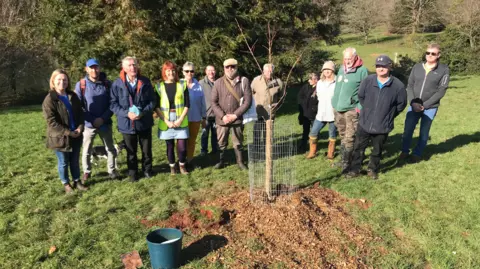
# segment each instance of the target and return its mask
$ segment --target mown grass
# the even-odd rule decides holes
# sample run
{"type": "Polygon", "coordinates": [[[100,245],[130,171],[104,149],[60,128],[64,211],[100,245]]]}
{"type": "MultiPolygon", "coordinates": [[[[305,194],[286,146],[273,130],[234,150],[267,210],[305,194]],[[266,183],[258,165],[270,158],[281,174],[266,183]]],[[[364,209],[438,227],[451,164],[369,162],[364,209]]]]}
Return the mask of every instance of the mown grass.
{"type": "MultiPolygon", "coordinates": [[[[232,179],[242,188],[247,188],[249,176],[232,165],[222,170],[215,170],[210,166],[195,170],[190,176],[168,176],[164,144],[154,138],[153,148],[155,170],[159,172],[154,178],[141,180],[137,183],[110,181],[104,171],[105,161],[96,167],[89,191],[65,197],[57,176],[55,155],[44,146],[45,125],[39,106],[9,109],[0,112],[1,131],[0,137],[0,263],[2,268],[123,268],[119,255],[138,249],[146,268],[150,268],[145,237],[149,230],[140,224],[140,218],[165,219],[174,211],[187,207],[192,203],[230,191],[232,179]],[[58,251],[48,256],[49,247],[55,245],[58,251]]],[[[430,141],[425,153],[429,160],[400,167],[393,166],[399,150],[405,114],[401,114],[395,122],[396,126],[388,141],[380,180],[373,181],[365,177],[354,180],[346,180],[339,176],[339,171],[330,168],[327,161],[322,158],[306,160],[300,154],[295,157],[297,181],[300,186],[307,186],[317,182],[352,198],[365,198],[374,205],[366,210],[355,208],[349,209],[359,222],[370,227],[382,239],[375,247],[380,250],[367,259],[376,268],[413,268],[430,266],[434,268],[480,268],[480,259],[477,254],[480,249],[480,208],[478,200],[480,189],[477,177],[480,172],[480,146],[476,94],[480,89],[480,76],[465,77],[454,77],[433,124],[430,141]]],[[[370,70],[374,59],[370,54],[400,51],[398,43],[403,39],[393,39],[364,46],[351,41],[348,45],[356,46],[370,70]]],[[[283,107],[277,124],[289,125],[301,134],[301,128],[296,122],[294,93],[290,93],[288,103],[283,107]]],[[[205,257],[185,265],[186,268],[223,268],[220,263],[209,264],[205,257]]],[[[326,129],[321,133],[320,154],[326,150],[326,129]]],[[[198,160],[203,165],[215,163],[214,155],[198,160]]],[[[126,169],[124,154],[120,158],[120,169],[126,169]]],[[[186,235],[185,241],[197,240],[194,236],[186,235]]],[[[336,51],[341,51],[341,47],[332,47],[336,51]]],[[[117,141],[122,136],[116,133],[117,141]]]]}

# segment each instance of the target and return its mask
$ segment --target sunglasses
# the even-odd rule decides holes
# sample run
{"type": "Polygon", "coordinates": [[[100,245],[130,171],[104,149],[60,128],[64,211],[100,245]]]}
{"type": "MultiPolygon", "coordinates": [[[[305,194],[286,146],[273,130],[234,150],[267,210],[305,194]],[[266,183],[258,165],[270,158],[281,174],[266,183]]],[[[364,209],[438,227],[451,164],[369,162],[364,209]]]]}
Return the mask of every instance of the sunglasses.
{"type": "Polygon", "coordinates": [[[225,66],[225,69],[236,69],[237,66],[235,65],[229,65],[225,66]]]}
{"type": "Polygon", "coordinates": [[[437,56],[438,54],[439,53],[431,52],[428,51],[424,53],[427,55],[437,56]]]}
{"type": "Polygon", "coordinates": [[[192,70],[183,70],[183,72],[188,73],[192,73],[192,74],[196,71],[192,70]]]}

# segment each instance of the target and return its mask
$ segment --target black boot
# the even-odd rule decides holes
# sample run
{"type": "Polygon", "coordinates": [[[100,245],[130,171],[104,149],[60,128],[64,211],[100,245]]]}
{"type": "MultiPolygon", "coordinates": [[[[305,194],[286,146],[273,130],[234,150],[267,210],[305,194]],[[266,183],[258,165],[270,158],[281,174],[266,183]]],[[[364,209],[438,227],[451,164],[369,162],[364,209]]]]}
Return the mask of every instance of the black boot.
{"type": "Polygon", "coordinates": [[[339,154],[341,158],[340,160],[335,162],[333,165],[335,167],[342,167],[342,162],[344,154],[345,148],[343,144],[341,144],[340,149],[340,150],[339,154]]]}
{"type": "Polygon", "coordinates": [[[223,150],[219,150],[219,162],[213,167],[216,169],[220,169],[224,167],[224,161],[225,151],[223,150]]]}
{"type": "Polygon", "coordinates": [[[235,153],[236,157],[236,159],[238,166],[241,170],[247,170],[248,168],[244,165],[243,161],[243,157],[242,152],[240,149],[234,148],[235,153]]]}
{"type": "Polygon", "coordinates": [[[349,172],[350,168],[351,161],[353,153],[353,149],[348,149],[344,148],[342,155],[342,161],[341,159],[342,165],[342,174],[345,174],[349,172]]]}

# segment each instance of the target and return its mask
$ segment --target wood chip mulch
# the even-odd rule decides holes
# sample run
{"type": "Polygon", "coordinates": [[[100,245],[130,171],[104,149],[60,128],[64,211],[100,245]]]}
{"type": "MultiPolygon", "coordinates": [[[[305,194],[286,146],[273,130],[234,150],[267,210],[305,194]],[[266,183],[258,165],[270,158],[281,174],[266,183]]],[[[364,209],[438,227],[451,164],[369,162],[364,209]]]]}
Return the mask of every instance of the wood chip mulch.
{"type": "MultiPolygon", "coordinates": [[[[366,209],[372,205],[364,199],[354,200],[345,198],[333,190],[316,187],[302,189],[289,196],[278,197],[274,203],[251,203],[248,192],[242,191],[220,197],[215,200],[202,203],[201,207],[221,209],[218,220],[212,221],[208,218],[206,223],[187,210],[173,214],[168,220],[158,221],[140,220],[145,226],[176,227],[182,230],[193,239],[192,242],[184,242],[184,265],[190,260],[206,257],[211,262],[217,262],[230,268],[371,268],[367,259],[373,250],[372,244],[382,239],[374,236],[368,227],[357,224],[348,212],[347,207],[351,205],[366,209]]],[[[202,215],[211,216],[209,210],[201,209],[202,215]]]]}

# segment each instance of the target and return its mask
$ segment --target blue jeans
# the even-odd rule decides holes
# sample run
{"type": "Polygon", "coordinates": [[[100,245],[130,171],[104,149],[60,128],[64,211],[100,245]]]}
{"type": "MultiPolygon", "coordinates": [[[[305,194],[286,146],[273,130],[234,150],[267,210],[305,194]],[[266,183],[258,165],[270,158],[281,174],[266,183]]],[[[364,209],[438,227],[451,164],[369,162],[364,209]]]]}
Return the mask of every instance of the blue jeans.
{"type": "Polygon", "coordinates": [[[328,123],[329,137],[331,139],[335,139],[337,135],[337,130],[335,125],[333,121],[331,122],[329,122],[319,121],[315,119],[309,135],[311,137],[318,137],[319,132],[323,129],[323,127],[327,125],[328,123]]]}
{"type": "Polygon", "coordinates": [[[421,119],[419,141],[414,149],[412,154],[416,156],[421,156],[427,144],[429,136],[429,132],[433,121],[437,112],[438,108],[433,108],[427,109],[421,112],[414,112],[410,106],[406,115],[404,131],[402,141],[402,152],[407,154],[410,152],[410,148],[414,131],[419,120],[421,119]]]}
{"type": "Polygon", "coordinates": [[[204,130],[202,130],[201,141],[201,152],[204,153],[208,153],[208,139],[210,132],[211,134],[211,142],[212,152],[217,152],[219,148],[218,143],[216,128],[215,122],[215,118],[208,118],[206,121],[206,126],[204,130]]]}
{"type": "Polygon", "coordinates": [[[71,142],[72,150],[71,152],[64,152],[56,150],[55,149],[55,153],[57,157],[58,165],[58,172],[61,182],[65,184],[69,183],[69,167],[70,171],[72,177],[74,181],[78,181],[80,178],[80,166],[79,162],[80,156],[80,151],[82,143],[82,138],[81,138],[71,139],[74,141],[71,142]]]}

